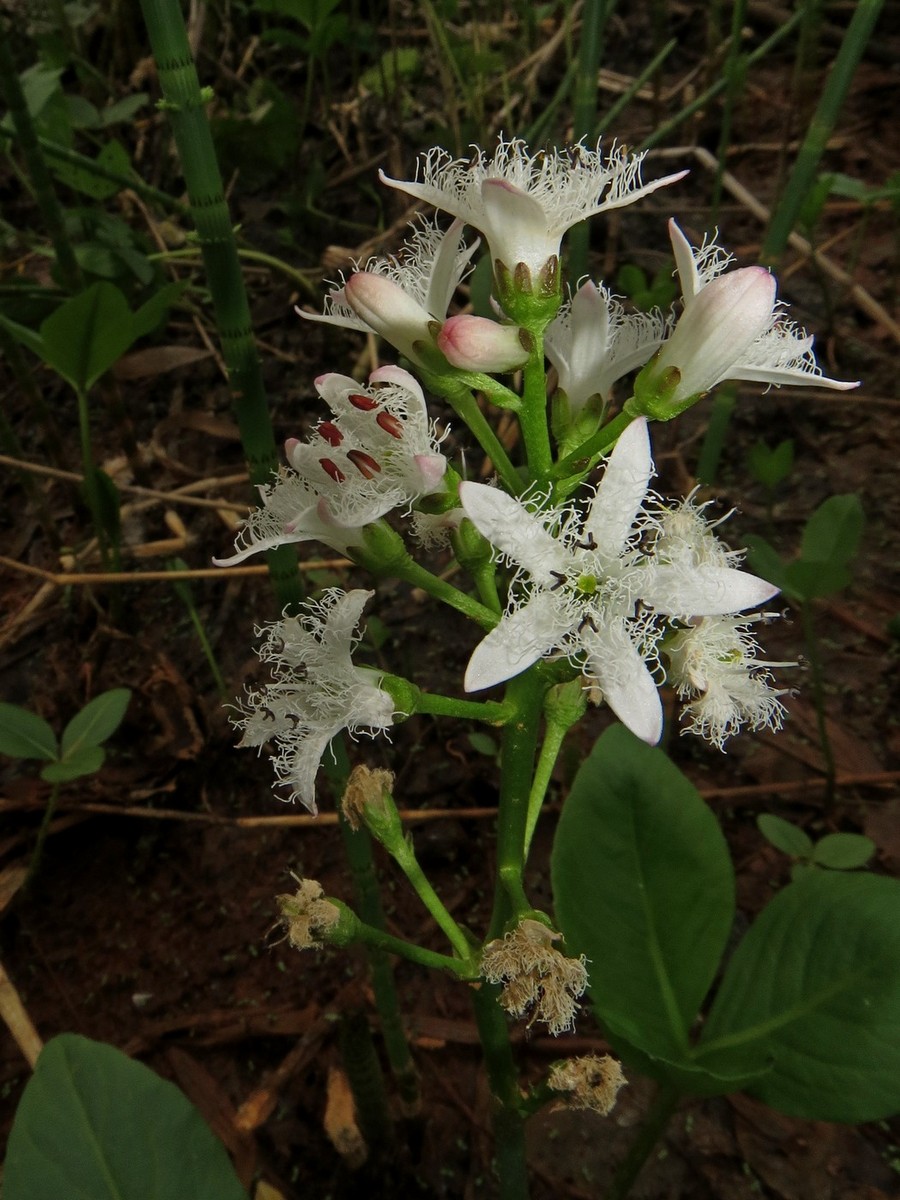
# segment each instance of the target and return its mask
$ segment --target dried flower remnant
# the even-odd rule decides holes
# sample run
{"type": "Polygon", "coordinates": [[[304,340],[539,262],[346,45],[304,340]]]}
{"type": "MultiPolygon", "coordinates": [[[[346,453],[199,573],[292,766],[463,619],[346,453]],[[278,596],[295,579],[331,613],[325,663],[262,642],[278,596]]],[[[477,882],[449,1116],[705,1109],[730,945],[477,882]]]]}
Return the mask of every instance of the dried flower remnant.
{"type": "Polygon", "coordinates": [[[292,947],[299,950],[322,947],[327,941],[329,931],[337,926],[341,915],[339,907],[324,897],[324,891],[320,883],[309,878],[297,879],[298,887],[294,894],[283,894],[277,897],[281,921],[285,927],[287,940],[292,947]]]}
{"type": "Polygon", "coordinates": [[[546,1023],[551,1033],[557,1035],[574,1027],[579,998],[586,989],[588,980],[585,958],[571,959],[552,945],[562,937],[537,920],[526,918],[504,936],[489,943],[484,948],[481,965],[483,977],[489,982],[502,985],[500,1001],[502,1007],[513,1016],[520,1017],[532,1010],[530,1022],[539,1021],[546,1023]]]}
{"type": "Polygon", "coordinates": [[[373,769],[359,763],[350,773],[341,802],[341,810],[351,828],[355,831],[366,823],[365,816],[373,807],[377,810],[385,810],[384,794],[391,795],[395,778],[392,772],[378,768],[373,769]]]}
{"type": "Polygon", "coordinates": [[[618,1091],[628,1083],[619,1062],[611,1056],[590,1054],[555,1063],[551,1068],[547,1082],[551,1089],[564,1094],[557,1107],[564,1107],[592,1110],[603,1116],[609,1115],[615,1105],[618,1091]]]}

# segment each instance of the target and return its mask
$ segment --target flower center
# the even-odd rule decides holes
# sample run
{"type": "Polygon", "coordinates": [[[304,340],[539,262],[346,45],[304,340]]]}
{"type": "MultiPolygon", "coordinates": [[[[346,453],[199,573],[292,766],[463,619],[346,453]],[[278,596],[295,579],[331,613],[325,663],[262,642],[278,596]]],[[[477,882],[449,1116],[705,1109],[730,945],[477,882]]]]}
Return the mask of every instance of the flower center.
{"type": "Polygon", "coordinates": [[[577,591],[586,596],[591,596],[595,594],[597,590],[599,581],[595,575],[591,574],[583,574],[578,577],[575,585],[577,591]]]}

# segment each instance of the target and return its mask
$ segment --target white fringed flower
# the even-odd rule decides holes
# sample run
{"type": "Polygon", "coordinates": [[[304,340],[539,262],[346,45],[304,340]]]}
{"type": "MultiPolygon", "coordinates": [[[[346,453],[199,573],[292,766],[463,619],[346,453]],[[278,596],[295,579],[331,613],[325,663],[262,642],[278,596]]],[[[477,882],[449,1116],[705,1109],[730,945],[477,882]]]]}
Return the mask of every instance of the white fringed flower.
{"type": "Polygon", "coordinates": [[[552,257],[559,256],[562,235],[575,224],[598,213],[625,206],[682,177],[685,171],[643,185],[640,176],[643,155],[632,155],[614,145],[606,156],[579,143],[568,152],[557,149],[532,153],[521,139],[502,140],[491,157],[476,146],[472,162],[454,158],[443,149],[432,149],[420,159],[415,181],[393,180],[380,171],[382,182],[451,214],[478,229],[488,240],[492,261],[500,260],[512,273],[518,264],[524,264],[535,280],[552,257]]]}
{"type": "Polygon", "coordinates": [[[470,269],[470,260],[480,244],[477,239],[470,247],[463,244],[464,222],[457,220],[444,232],[435,223],[423,220],[396,256],[371,258],[326,296],[323,315],[297,310],[298,314],[306,319],[377,334],[413,361],[417,359],[416,342],[430,342],[430,323],[445,320],[454,292],[470,269]]]}
{"type": "Polygon", "coordinates": [[[243,733],[238,746],[259,748],[273,740],[278,751],[273,760],[277,783],[290,787],[290,801],[298,800],[315,815],[315,779],[322,757],[331,739],[343,730],[373,736],[394,724],[394,700],[379,687],[380,673],[353,665],[351,653],[358,639],[357,624],[372,591],[329,589],[321,601],[307,604],[300,615],[286,618],[256,630],[264,639],[259,651],[260,662],[271,664],[272,681],[261,688],[249,690],[239,707],[240,716],[232,722],[243,733]]]}
{"type": "Polygon", "coordinates": [[[478,529],[517,570],[506,615],[475,649],[465,674],[466,691],[478,691],[517,675],[541,658],[562,653],[580,664],[622,722],[639,737],[654,745],[662,734],[662,709],[653,672],[658,662],[656,646],[670,618],[686,621],[694,617],[727,615],[758,607],[777,593],[778,588],[733,566],[736,557],[722,547],[690,503],[657,515],[645,507],[652,467],[647,421],[638,418],[622,433],[583,517],[572,509],[531,512],[523,503],[494,488],[467,482],[460,485],[461,506],[478,529]]]}
{"type": "Polygon", "coordinates": [[[218,565],[233,565],[258,552],[285,544],[316,540],[342,552],[362,541],[361,530],[394,509],[440,489],[447,465],[428,415],[423,391],[412,375],[396,366],[383,366],[370,375],[368,388],[341,374],[325,374],[315,381],[317,390],[333,412],[333,419],[320,422],[307,442],[290,439],[285,448],[290,467],[272,484],[259,488],[264,506],[252,512],[238,534],[234,556],[213,561],[218,565]]]}
{"type": "Polygon", "coordinates": [[[753,730],[765,728],[780,729],[786,711],[779,698],[785,691],[773,688],[770,668],[796,665],[791,663],[772,663],[758,660],[755,656],[758,645],[751,632],[753,623],[763,618],[752,615],[706,617],[677,634],[663,647],[668,663],[668,676],[681,699],[690,699],[683,712],[687,722],[684,731],[699,734],[722,750],[727,740],[745,726],[753,730]]]}
{"type": "Polygon", "coordinates": [[[638,400],[642,385],[649,390],[661,384],[666,412],[653,412],[655,416],[674,415],[722,380],[742,380],[774,385],[810,385],[848,391],[858,386],[858,382],[843,382],[824,377],[812,353],[813,338],[785,316],[776,298],[776,280],[764,268],[755,266],[728,271],[730,256],[713,242],[705,242],[695,252],[673,219],[669,221],[669,230],[683,297],[683,312],[657,356],[638,380],[638,400]],[[674,390],[666,385],[674,377],[674,390]]]}
{"type": "Polygon", "coordinates": [[[658,309],[645,313],[627,313],[623,305],[602,285],[587,280],[561,310],[545,332],[545,349],[547,357],[557,370],[560,390],[566,395],[571,416],[577,414],[594,395],[606,400],[615,382],[633,370],[642,367],[661,346],[670,324],[658,309]]]}

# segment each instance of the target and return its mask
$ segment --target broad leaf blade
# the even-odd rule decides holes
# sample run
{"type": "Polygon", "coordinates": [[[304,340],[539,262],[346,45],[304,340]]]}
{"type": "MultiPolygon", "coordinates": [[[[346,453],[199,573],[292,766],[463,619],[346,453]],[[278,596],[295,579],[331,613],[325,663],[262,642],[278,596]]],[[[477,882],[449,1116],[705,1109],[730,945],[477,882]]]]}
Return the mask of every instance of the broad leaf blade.
{"type": "Polygon", "coordinates": [[[51,783],[63,783],[95,773],[100,770],[105,759],[105,752],[101,746],[82,746],[76,751],[59,762],[50,763],[41,770],[41,779],[51,783]]]}
{"type": "Polygon", "coordinates": [[[0,754],[16,758],[51,760],[56,759],[58,750],[56,735],[50,726],[43,718],[19,706],[3,702],[0,706],[0,754]]]}
{"type": "Polygon", "coordinates": [[[41,326],[40,333],[43,340],[45,360],[76,389],[86,390],[121,357],[135,339],[132,314],[122,292],[112,283],[101,281],[63,303],[41,326]]]}
{"type": "Polygon", "coordinates": [[[62,736],[62,756],[67,759],[82,748],[100,746],[118,727],[124,717],[132,692],[127,688],[115,688],[102,693],[89,702],[67,725],[62,736]]]}
{"type": "Polygon", "coordinates": [[[614,726],[601,737],[579,771],[563,810],[553,849],[552,871],[558,921],[570,952],[585,954],[590,961],[591,995],[599,1018],[644,1053],[673,1061],[686,1060],[688,1032],[717,970],[734,916],[734,879],[726,845],[714,815],[690,783],[659,749],[650,748],[621,726],[614,726]]]}
{"type": "Polygon", "coordinates": [[[801,546],[801,560],[810,563],[831,563],[840,566],[851,561],[856,554],[864,523],[864,514],[859,498],[855,493],[832,496],[824,501],[809,518],[804,530],[801,546]]]}
{"type": "Polygon", "coordinates": [[[799,827],[773,814],[764,813],[757,815],[757,827],[770,844],[789,856],[803,859],[809,857],[814,849],[812,839],[799,827]]]}
{"type": "Polygon", "coordinates": [[[900,882],[872,875],[809,871],[778,894],[756,920],[734,954],[705,1027],[700,1047],[757,1043],[772,1059],[773,1069],[746,1090],[787,1114],[813,1119],[859,1122],[886,1118],[900,1112],[900,882]]]}
{"type": "Polygon", "coordinates": [[[48,1042],[24,1091],[9,1139],[3,1179],[3,1200],[247,1200],[224,1150],[191,1104],[175,1086],[112,1047],[66,1033],[48,1042]]]}
{"type": "Polygon", "coordinates": [[[816,844],[812,861],[821,866],[839,870],[849,870],[863,867],[873,856],[876,851],[875,843],[865,835],[839,832],[825,836],[816,844]]]}

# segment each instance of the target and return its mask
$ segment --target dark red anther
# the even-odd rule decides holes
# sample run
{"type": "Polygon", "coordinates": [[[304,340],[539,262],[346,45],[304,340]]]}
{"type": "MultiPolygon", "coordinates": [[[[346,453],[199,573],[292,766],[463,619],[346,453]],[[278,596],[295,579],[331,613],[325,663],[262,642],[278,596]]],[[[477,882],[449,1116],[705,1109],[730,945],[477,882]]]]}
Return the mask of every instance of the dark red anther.
{"type": "Polygon", "coordinates": [[[332,446],[337,446],[341,444],[344,436],[334,423],[330,421],[322,421],[318,427],[318,431],[327,442],[332,446]]]}
{"type": "Polygon", "coordinates": [[[336,482],[341,483],[345,481],[346,477],[332,460],[327,458],[320,458],[319,462],[325,473],[336,482]]]}
{"type": "Polygon", "coordinates": [[[385,410],[377,414],[375,419],[377,424],[386,432],[391,436],[397,439],[401,439],[403,435],[403,422],[393,414],[385,410]]]}
{"type": "Polygon", "coordinates": [[[375,459],[361,450],[355,449],[347,452],[347,457],[357,468],[366,479],[370,479],[374,478],[375,474],[381,472],[381,467],[375,459]]]}
{"type": "Polygon", "coordinates": [[[362,394],[350,394],[348,397],[349,402],[356,408],[362,411],[371,411],[378,407],[379,401],[362,394]]]}

